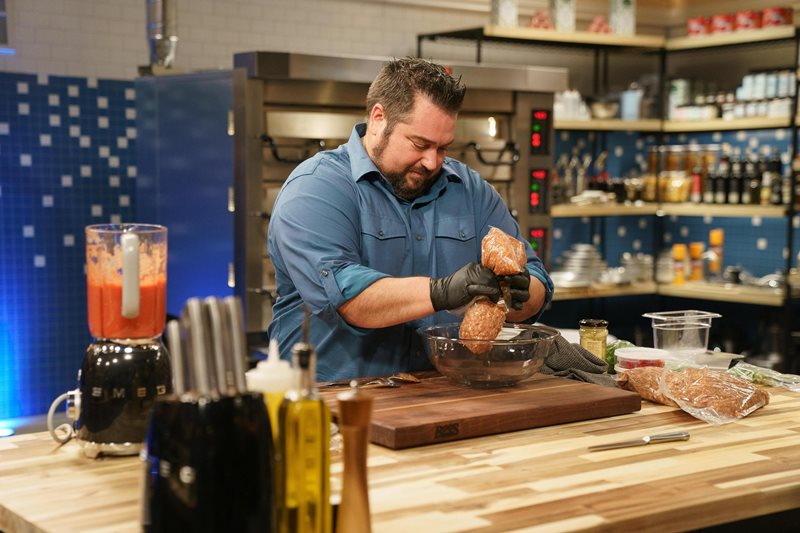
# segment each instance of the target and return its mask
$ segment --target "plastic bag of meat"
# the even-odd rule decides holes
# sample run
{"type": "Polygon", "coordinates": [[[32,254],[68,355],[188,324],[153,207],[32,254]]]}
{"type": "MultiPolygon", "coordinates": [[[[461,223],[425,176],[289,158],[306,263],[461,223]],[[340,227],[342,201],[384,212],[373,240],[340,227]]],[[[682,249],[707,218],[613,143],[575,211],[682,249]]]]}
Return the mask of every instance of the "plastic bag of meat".
{"type": "Polygon", "coordinates": [[[659,381],[661,391],[677,403],[680,408],[698,418],[712,424],[724,424],[743,417],[769,403],[769,394],[755,385],[734,376],[725,371],[691,367],[663,373],[659,381]]]}
{"type": "MultiPolygon", "coordinates": [[[[482,264],[493,271],[497,275],[506,275],[517,274],[524,269],[527,262],[525,251],[525,244],[497,228],[492,227],[482,241],[482,264]]],[[[501,331],[508,308],[504,301],[494,303],[485,298],[479,298],[469,304],[459,331],[459,337],[465,339],[494,340],[501,331]]],[[[465,346],[471,351],[477,354],[485,353],[491,350],[491,343],[485,342],[464,342],[465,346]]],[[[508,299],[508,287],[501,283],[505,299],[508,299]]]]}
{"type": "MultiPolygon", "coordinates": [[[[507,311],[504,303],[495,303],[485,298],[478,298],[468,308],[459,330],[459,338],[466,339],[494,340],[502,329],[507,311]]],[[[476,354],[486,353],[492,349],[492,342],[463,341],[464,346],[472,352],[476,354]]]]}
{"type": "Polygon", "coordinates": [[[769,394],[756,386],[732,375],[724,371],[689,367],[674,369],[665,369],[658,367],[642,367],[626,370],[621,374],[618,382],[621,387],[637,392],[645,399],[666,405],[677,406],[697,418],[711,424],[724,424],[746,416],[761,407],[769,403],[769,394]]]}
{"type": "Polygon", "coordinates": [[[511,236],[497,228],[491,227],[489,231],[482,241],[482,264],[493,271],[497,275],[510,275],[519,273],[524,269],[527,262],[525,250],[525,245],[519,240],[511,236]]]}
{"type": "Polygon", "coordinates": [[[621,370],[618,374],[617,384],[622,388],[638,393],[644,399],[652,402],[675,407],[678,407],[677,403],[661,392],[659,385],[659,378],[663,370],[663,367],[640,367],[636,368],[621,370]]]}

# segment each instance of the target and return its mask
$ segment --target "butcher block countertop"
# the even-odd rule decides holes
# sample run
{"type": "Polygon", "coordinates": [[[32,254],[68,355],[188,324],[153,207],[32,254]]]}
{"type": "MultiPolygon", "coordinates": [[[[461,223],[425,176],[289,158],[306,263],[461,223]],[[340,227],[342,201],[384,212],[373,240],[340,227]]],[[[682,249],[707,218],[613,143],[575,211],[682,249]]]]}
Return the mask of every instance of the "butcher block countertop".
{"type": "MultiPolygon", "coordinates": [[[[772,388],[770,405],[741,420],[724,426],[711,426],[673,408],[642,402],[641,412],[399,450],[369,446],[369,486],[373,531],[490,532],[543,529],[549,531],[608,530],[653,531],[687,530],[800,508],[800,394],[772,388]],[[690,431],[691,440],[588,453],[587,446],[676,431],[690,431]]],[[[0,439],[0,529],[9,533],[34,531],[131,532],[139,530],[141,461],[136,457],[91,460],[81,456],[76,442],[59,447],[44,432],[0,439]]],[[[338,491],[342,466],[336,454],[333,463],[333,488],[338,491]]]]}

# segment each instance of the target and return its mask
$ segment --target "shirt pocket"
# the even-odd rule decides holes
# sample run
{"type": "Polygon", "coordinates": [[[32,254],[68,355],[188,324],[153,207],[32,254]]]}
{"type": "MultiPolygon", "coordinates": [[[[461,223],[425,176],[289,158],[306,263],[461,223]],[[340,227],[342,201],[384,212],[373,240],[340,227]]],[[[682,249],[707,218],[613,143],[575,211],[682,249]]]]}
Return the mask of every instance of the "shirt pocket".
{"type": "Polygon", "coordinates": [[[438,221],[435,234],[436,238],[435,248],[437,271],[432,275],[443,276],[453,272],[470,262],[480,261],[480,250],[477,242],[473,216],[443,218],[438,221]]]}
{"type": "Polygon", "coordinates": [[[410,273],[404,271],[404,267],[408,253],[407,231],[404,222],[397,220],[393,220],[372,215],[364,215],[362,219],[362,256],[364,265],[381,272],[394,276],[406,276],[410,273]]]}

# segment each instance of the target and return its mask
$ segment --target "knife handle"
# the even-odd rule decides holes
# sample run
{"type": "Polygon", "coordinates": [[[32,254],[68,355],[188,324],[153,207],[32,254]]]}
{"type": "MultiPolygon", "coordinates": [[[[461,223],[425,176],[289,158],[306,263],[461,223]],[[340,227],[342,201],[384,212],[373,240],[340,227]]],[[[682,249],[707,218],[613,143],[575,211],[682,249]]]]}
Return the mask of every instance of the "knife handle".
{"type": "Polygon", "coordinates": [[[660,434],[649,436],[649,442],[652,443],[657,442],[680,441],[684,441],[689,439],[690,435],[688,432],[674,432],[668,433],[660,434]]]}

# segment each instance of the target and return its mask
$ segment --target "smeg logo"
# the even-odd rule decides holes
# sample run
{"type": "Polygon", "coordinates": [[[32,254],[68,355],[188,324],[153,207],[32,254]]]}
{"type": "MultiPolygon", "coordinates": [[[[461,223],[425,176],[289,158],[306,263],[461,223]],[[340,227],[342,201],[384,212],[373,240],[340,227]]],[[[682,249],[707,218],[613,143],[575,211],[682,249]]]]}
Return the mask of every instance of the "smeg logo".
{"type": "Polygon", "coordinates": [[[437,425],[435,428],[435,438],[437,439],[451,437],[459,435],[460,431],[460,427],[459,423],[453,423],[449,424],[437,425]]]}

